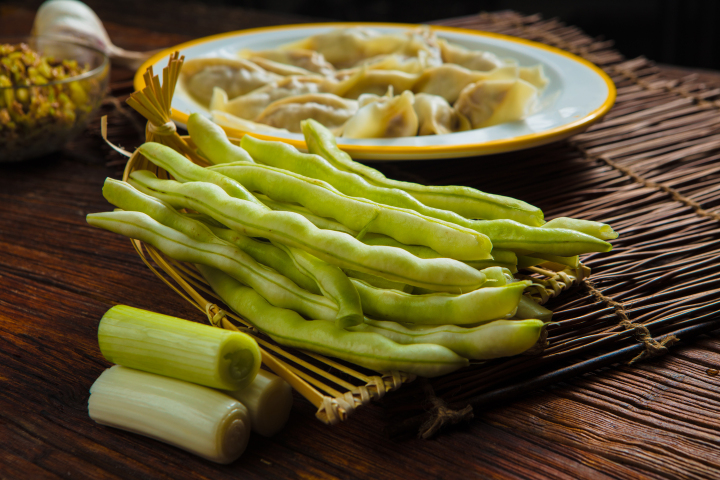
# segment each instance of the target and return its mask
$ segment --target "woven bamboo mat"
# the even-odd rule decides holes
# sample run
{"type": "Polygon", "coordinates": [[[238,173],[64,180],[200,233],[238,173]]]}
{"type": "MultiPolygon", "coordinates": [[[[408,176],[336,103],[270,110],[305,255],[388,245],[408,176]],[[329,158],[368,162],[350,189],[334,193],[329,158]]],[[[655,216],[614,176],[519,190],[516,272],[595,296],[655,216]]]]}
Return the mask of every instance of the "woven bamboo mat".
{"type": "MultiPolygon", "coordinates": [[[[707,86],[690,77],[682,80],[663,78],[653,63],[643,58],[627,60],[612,48],[612,42],[592,39],[576,28],[551,20],[509,12],[502,12],[442,21],[443,25],[484,30],[522,37],[560,47],[596,63],[610,75],[618,87],[617,103],[603,121],[566,141],[522,152],[441,162],[403,162],[377,165],[389,176],[436,184],[459,183],[519,198],[543,208],[547,219],[565,215],[610,223],[620,234],[611,253],[587,255],[582,261],[593,269],[591,278],[546,304],[555,312],[553,324],[548,328],[548,344],[543,353],[478,364],[438,379],[410,383],[384,398],[383,404],[390,418],[389,434],[418,430],[429,437],[443,425],[472,417],[472,409],[509,400],[579,374],[622,361],[641,361],[663,353],[674,343],[720,326],[720,274],[716,268],[720,251],[720,89],[707,86]]],[[[111,115],[110,138],[127,137],[142,133],[142,124],[118,105],[129,85],[116,86],[108,105],[121,111],[111,115]]]]}
{"type": "MultiPolygon", "coordinates": [[[[547,219],[568,216],[610,223],[620,234],[611,253],[585,255],[582,260],[593,272],[582,285],[545,304],[555,312],[552,325],[548,329],[548,346],[540,356],[523,356],[476,366],[396,392],[385,399],[386,409],[393,419],[390,434],[415,429],[424,421],[423,432],[432,434],[438,426],[472,416],[471,409],[503,402],[582,373],[623,361],[632,363],[664,353],[672,344],[720,326],[720,183],[720,89],[707,86],[693,78],[665,79],[651,61],[643,58],[628,60],[611,48],[613,42],[592,39],[577,28],[554,21],[507,11],[437,22],[444,25],[490,31],[526,38],[568,50],[597,64],[609,74],[619,90],[616,105],[600,123],[566,141],[517,154],[477,160],[479,167],[467,176],[468,181],[496,185],[498,189],[541,207],[547,219]],[[493,168],[493,163],[514,162],[513,168],[493,168]]],[[[449,179],[459,175],[450,163],[443,172],[449,179]]],[[[433,178],[436,183],[444,183],[444,178],[433,178]]]]}

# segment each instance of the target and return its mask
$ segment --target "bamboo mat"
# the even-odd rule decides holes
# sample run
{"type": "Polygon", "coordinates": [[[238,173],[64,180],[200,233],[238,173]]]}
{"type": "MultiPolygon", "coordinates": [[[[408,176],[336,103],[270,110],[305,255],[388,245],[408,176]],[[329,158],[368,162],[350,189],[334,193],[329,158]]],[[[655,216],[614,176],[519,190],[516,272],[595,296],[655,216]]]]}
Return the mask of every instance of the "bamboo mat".
{"type": "MultiPolygon", "coordinates": [[[[495,168],[479,159],[477,173],[466,174],[467,182],[490,183],[502,191],[542,207],[547,220],[563,215],[610,223],[620,234],[611,253],[585,255],[581,261],[592,268],[592,275],[579,287],[546,304],[556,313],[548,330],[548,346],[540,356],[524,356],[477,365],[397,392],[385,399],[386,409],[395,421],[388,430],[393,435],[424,425],[420,432],[432,435],[441,425],[472,417],[472,409],[507,401],[574,376],[622,361],[633,363],[665,353],[675,343],[720,327],[720,222],[720,88],[709,87],[692,78],[665,79],[651,61],[643,58],[628,60],[612,48],[612,42],[592,39],[577,28],[554,21],[508,11],[442,21],[442,25],[483,30],[522,37],[568,50],[597,64],[609,74],[619,90],[616,105],[603,120],[585,132],[553,145],[499,158],[501,163],[514,162],[513,168],[495,168]]],[[[461,175],[449,163],[436,183],[461,175]]]]}
{"type": "MultiPolygon", "coordinates": [[[[438,379],[409,383],[382,400],[389,419],[388,434],[418,431],[429,437],[446,424],[472,418],[472,409],[505,402],[583,373],[621,362],[638,362],[662,354],[675,343],[720,327],[720,275],[716,268],[720,251],[720,88],[711,88],[690,77],[681,80],[664,78],[651,61],[643,58],[627,60],[612,48],[612,41],[592,39],[577,28],[554,21],[507,11],[436,22],[443,25],[484,30],[526,38],[562,48],[596,63],[610,75],[619,90],[616,105],[600,123],[565,141],[520,152],[484,157],[443,161],[373,164],[389,176],[428,183],[443,184],[460,183],[525,200],[542,208],[547,219],[565,215],[610,223],[620,234],[611,253],[587,255],[582,261],[593,269],[589,280],[546,304],[555,312],[544,353],[478,364],[438,379]]],[[[130,85],[116,85],[108,105],[122,114],[111,114],[110,138],[135,137],[142,133],[142,124],[119,105],[130,85]]]]}

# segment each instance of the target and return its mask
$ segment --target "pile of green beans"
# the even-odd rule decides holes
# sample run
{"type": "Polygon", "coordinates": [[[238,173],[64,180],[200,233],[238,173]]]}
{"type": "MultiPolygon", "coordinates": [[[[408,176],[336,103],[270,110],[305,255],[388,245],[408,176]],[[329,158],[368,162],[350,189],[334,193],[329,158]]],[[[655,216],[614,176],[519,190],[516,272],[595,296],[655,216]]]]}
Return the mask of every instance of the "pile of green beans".
{"type": "Polygon", "coordinates": [[[328,355],[382,372],[399,370],[427,377],[441,375],[466,366],[470,360],[485,360],[522,353],[537,343],[552,313],[524,294],[532,282],[512,277],[520,269],[549,261],[577,268],[580,254],[608,251],[617,235],[607,224],[562,217],[545,223],[541,210],[524,202],[459,186],[433,187],[386,179],[380,172],[355,162],[338,148],[331,133],[312,119],[302,123],[310,154],[303,154],[287,144],[244,137],[239,147],[230,142],[221,128],[196,113],[187,120],[190,137],[210,166],[202,168],[169,147],[153,143],[142,144],[138,153],[171,175],[171,181],[142,170],[131,172],[128,182],[106,179],[102,194],[117,210],[87,215],[89,224],[145,242],[173,259],[194,264],[220,298],[239,315],[280,344],[328,355]]]}

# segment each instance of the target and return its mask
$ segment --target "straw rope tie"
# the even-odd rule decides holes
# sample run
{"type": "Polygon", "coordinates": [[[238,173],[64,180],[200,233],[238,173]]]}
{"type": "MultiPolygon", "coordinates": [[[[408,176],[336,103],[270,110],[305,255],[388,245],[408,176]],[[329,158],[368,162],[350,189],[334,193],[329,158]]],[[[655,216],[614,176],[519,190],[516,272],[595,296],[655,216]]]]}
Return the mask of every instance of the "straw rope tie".
{"type": "Polygon", "coordinates": [[[205,311],[209,321],[213,326],[222,328],[222,320],[227,316],[227,312],[221,309],[215,304],[211,303],[207,303],[205,307],[205,311]],[[212,309],[216,309],[219,311],[214,314],[212,313],[212,309]]]}
{"type": "Polygon", "coordinates": [[[168,120],[168,121],[161,125],[157,126],[152,122],[147,122],[147,129],[149,133],[160,136],[166,136],[171,135],[177,132],[176,126],[172,120],[168,120]]]}
{"type": "Polygon", "coordinates": [[[447,424],[453,425],[463,421],[467,421],[474,418],[473,409],[472,405],[468,405],[460,410],[454,410],[448,407],[446,402],[436,396],[432,387],[429,383],[426,383],[424,389],[429,399],[433,406],[433,410],[429,417],[420,427],[418,433],[419,438],[427,439],[431,437],[447,424]]]}
{"type": "Polygon", "coordinates": [[[586,285],[591,294],[600,301],[614,308],[616,314],[621,320],[619,325],[628,330],[632,329],[637,340],[645,344],[645,350],[631,360],[628,364],[630,365],[637,361],[647,358],[651,358],[667,352],[667,348],[680,339],[674,335],[670,335],[659,342],[652,337],[648,329],[643,325],[635,324],[630,320],[623,304],[614,300],[610,297],[606,296],[600,292],[590,280],[586,280],[586,285]]]}

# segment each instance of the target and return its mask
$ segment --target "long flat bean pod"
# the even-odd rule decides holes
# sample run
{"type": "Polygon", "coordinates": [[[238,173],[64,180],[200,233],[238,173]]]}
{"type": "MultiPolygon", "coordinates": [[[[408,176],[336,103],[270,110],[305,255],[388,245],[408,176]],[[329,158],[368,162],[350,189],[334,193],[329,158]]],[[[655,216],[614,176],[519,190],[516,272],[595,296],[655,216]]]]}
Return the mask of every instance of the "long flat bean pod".
{"type": "Polygon", "coordinates": [[[157,166],[166,170],[179,182],[203,181],[215,184],[222,188],[231,196],[263,206],[247,189],[236,181],[197,165],[181,154],[169,147],[158,143],[148,142],[138,148],[141,154],[157,166]]]}
{"type": "Polygon", "coordinates": [[[346,274],[340,268],[329,264],[300,249],[279,244],[276,246],[285,251],[291,259],[295,266],[304,273],[314,279],[324,295],[334,301],[338,308],[336,323],[341,328],[357,325],[363,323],[363,312],[359,295],[357,291],[346,274]]]}
{"type": "Polygon", "coordinates": [[[486,360],[516,355],[525,352],[536,344],[541,334],[544,324],[541,320],[532,319],[522,320],[497,320],[471,328],[448,325],[433,327],[422,325],[403,325],[393,322],[366,319],[363,325],[351,328],[352,331],[375,332],[401,344],[432,343],[446,347],[463,357],[476,360],[486,360]]]}
{"type": "Polygon", "coordinates": [[[271,209],[275,210],[292,212],[301,215],[307,219],[317,227],[321,229],[332,230],[346,233],[354,237],[357,236],[359,232],[350,229],[338,222],[332,219],[315,215],[305,208],[299,205],[276,201],[271,199],[265,195],[259,194],[255,194],[256,198],[271,209]]]}
{"type": "Polygon", "coordinates": [[[364,312],[371,317],[405,323],[428,325],[467,325],[510,317],[514,315],[524,289],[532,283],[528,281],[517,282],[497,287],[485,287],[460,295],[455,295],[444,293],[435,293],[420,295],[409,294],[398,290],[380,289],[358,279],[351,279],[359,294],[364,312]]]}
{"type": "Polygon", "coordinates": [[[103,187],[103,196],[113,205],[124,210],[141,212],[149,216],[153,219],[198,241],[203,242],[225,244],[219,240],[231,243],[252,257],[255,261],[275,269],[306,290],[317,294],[321,293],[314,281],[298,270],[285,252],[270,244],[257,241],[226,228],[222,228],[209,224],[216,221],[200,220],[188,214],[180,214],[170,205],[156,198],[141,192],[125,182],[107,178],[103,187]]]}
{"type": "Polygon", "coordinates": [[[229,307],[256,327],[282,345],[304,349],[345,360],[367,368],[382,372],[398,370],[426,377],[433,377],[446,374],[468,365],[468,361],[445,347],[432,344],[400,345],[377,333],[365,332],[353,332],[339,328],[333,322],[305,320],[295,312],[285,309],[274,307],[252,289],[245,287],[239,282],[217,270],[200,265],[199,269],[210,285],[229,307]]]}
{"type": "Polygon", "coordinates": [[[488,259],[492,245],[486,236],[453,223],[425,216],[414,211],[343,194],[327,183],[270,166],[244,162],[236,162],[209,167],[208,170],[221,173],[237,181],[250,190],[262,193],[278,201],[300,204],[318,216],[333,218],[352,230],[385,234],[403,243],[417,245],[425,245],[448,257],[464,260],[488,259]]]}
{"type": "Polygon", "coordinates": [[[161,199],[175,207],[188,208],[207,215],[238,232],[248,236],[265,238],[302,249],[329,263],[344,269],[356,270],[414,286],[454,293],[462,293],[477,289],[485,280],[484,274],[458,261],[446,258],[436,259],[420,259],[399,249],[379,246],[368,246],[344,233],[319,229],[300,215],[258,208],[255,204],[231,197],[219,187],[201,182],[180,183],[169,180],[159,180],[149,171],[136,171],[131,174],[130,183],[141,191],[161,199]]]}
{"type": "Polygon", "coordinates": [[[559,228],[573,230],[581,232],[603,240],[609,240],[618,238],[618,234],[614,231],[610,225],[604,223],[592,221],[571,218],[569,217],[558,217],[548,222],[541,227],[546,228],[559,228]]]}
{"type": "Polygon", "coordinates": [[[467,218],[494,219],[512,219],[527,225],[539,226],[544,223],[542,211],[528,203],[508,197],[486,193],[469,187],[459,186],[426,186],[408,182],[395,181],[387,178],[377,170],[354,161],[349,155],[338,148],[333,134],[319,123],[311,119],[300,122],[309,152],[320,155],[338,169],[358,174],[374,185],[390,188],[397,188],[405,191],[427,206],[452,211],[467,218]]]}
{"type": "MultiPolygon", "coordinates": [[[[324,181],[348,196],[364,198],[375,202],[415,211],[425,216],[456,224],[488,236],[495,248],[517,251],[530,250],[556,255],[570,256],[585,253],[608,250],[610,245],[588,232],[601,231],[599,223],[563,218],[567,227],[554,228],[544,224],[542,231],[535,226],[529,226],[509,219],[487,220],[470,220],[452,211],[428,207],[404,191],[396,188],[387,188],[369,184],[364,178],[355,174],[338,170],[318,155],[303,154],[290,144],[260,140],[246,135],[241,143],[253,157],[258,162],[324,181]]],[[[227,174],[237,168],[230,165],[222,165],[210,168],[227,174]]],[[[390,236],[404,243],[414,245],[427,245],[416,241],[405,241],[391,234],[390,236]]],[[[241,178],[230,174],[230,176],[252,190],[241,178]]],[[[303,202],[296,199],[286,199],[286,201],[294,201],[303,202]]],[[[379,233],[385,233],[377,230],[367,229],[379,233]]],[[[473,260],[483,260],[479,257],[473,260]]]]}
{"type": "Polygon", "coordinates": [[[233,144],[229,141],[225,132],[220,126],[198,113],[194,113],[190,115],[187,124],[187,129],[193,141],[204,157],[213,163],[220,163],[215,159],[229,159],[226,161],[240,161],[238,160],[253,162],[252,157],[244,150],[240,147],[233,144]]]}
{"type": "Polygon", "coordinates": [[[253,260],[250,256],[233,246],[196,241],[188,236],[156,221],[144,213],[136,212],[116,211],[112,212],[89,214],[87,220],[89,224],[101,228],[150,244],[172,258],[181,261],[210,265],[223,271],[256,290],[265,298],[274,305],[295,310],[310,318],[335,319],[337,312],[337,308],[330,299],[305,291],[285,277],[253,260]]]}
{"type": "MultiPolygon", "coordinates": [[[[385,235],[371,234],[367,234],[360,240],[367,245],[381,245],[399,248],[407,251],[420,258],[441,258],[441,255],[428,247],[416,245],[407,245],[385,235]]],[[[491,250],[492,259],[482,260],[466,260],[465,263],[475,268],[480,269],[496,266],[507,268],[513,273],[516,272],[517,257],[515,253],[511,251],[494,248],[491,250]]]]}

